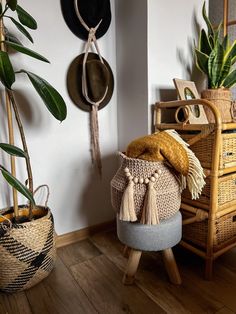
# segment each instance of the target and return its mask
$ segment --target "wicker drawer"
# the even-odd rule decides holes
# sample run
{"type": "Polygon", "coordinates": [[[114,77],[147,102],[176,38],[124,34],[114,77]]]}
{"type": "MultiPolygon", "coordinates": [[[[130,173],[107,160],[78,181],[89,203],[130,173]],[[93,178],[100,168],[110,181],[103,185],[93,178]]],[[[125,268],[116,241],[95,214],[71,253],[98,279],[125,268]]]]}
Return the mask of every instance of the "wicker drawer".
{"type": "MultiPolygon", "coordinates": [[[[236,241],[236,210],[231,213],[223,216],[215,220],[215,224],[214,241],[213,247],[214,251],[216,251],[226,246],[230,243],[236,241]]],[[[204,221],[192,223],[193,224],[183,225],[183,239],[187,241],[202,247],[206,248],[207,244],[208,220],[204,220],[204,221]]],[[[194,217],[194,215],[184,210],[181,210],[184,219],[194,217]]]]}
{"type": "MultiPolygon", "coordinates": [[[[220,153],[219,168],[220,169],[236,166],[236,133],[222,133],[221,138],[222,136],[222,145],[220,153]]],[[[191,148],[194,152],[204,168],[211,168],[212,162],[212,153],[214,141],[214,133],[201,140],[191,146],[191,148]]],[[[181,134],[182,138],[186,141],[197,135],[195,134],[181,134]]]]}
{"type": "MultiPolygon", "coordinates": [[[[218,206],[217,211],[220,211],[229,206],[236,204],[236,173],[228,175],[226,175],[218,178],[218,206]]],[[[203,204],[208,205],[210,204],[210,177],[206,178],[206,184],[203,189],[202,193],[197,201],[192,200],[191,197],[190,193],[187,188],[183,191],[182,195],[183,201],[187,203],[191,203],[192,205],[199,206],[199,201],[203,204]]]]}

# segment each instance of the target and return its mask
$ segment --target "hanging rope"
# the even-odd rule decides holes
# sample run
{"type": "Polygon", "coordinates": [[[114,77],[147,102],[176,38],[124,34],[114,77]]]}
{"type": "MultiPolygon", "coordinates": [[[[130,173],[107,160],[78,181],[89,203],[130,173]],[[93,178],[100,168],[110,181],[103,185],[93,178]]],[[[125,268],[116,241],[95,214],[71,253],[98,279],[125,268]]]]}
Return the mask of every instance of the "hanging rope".
{"type": "Polygon", "coordinates": [[[96,50],[99,58],[102,64],[104,64],[104,62],[99,49],[97,42],[96,36],[96,32],[102,22],[102,18],[99,22],[94,28],[89,28],[83,19],[79,11],[78,6],[77,0],[74,0],[74,6],[76,14],[80,22],[85,29],[89,32],[88,39],[86,43],[84,56],[83,60],[82,75],[82,93],[87,102],[91,104],[90,119],[91,141],[91,146],[92,162],[96,164],[100,175],[102,174],[102,170],[101,155],[99,141],[99,134],[98,113],[98,109],[100,104],[102,103],[106,96],[108,91],[108,85],[106,88],[103,96],[99,100],[95,102],[91,100],[88,94],[87,76],[86,69],[86,64],[89,52],[93,44],[94,44],[96,50]]]}

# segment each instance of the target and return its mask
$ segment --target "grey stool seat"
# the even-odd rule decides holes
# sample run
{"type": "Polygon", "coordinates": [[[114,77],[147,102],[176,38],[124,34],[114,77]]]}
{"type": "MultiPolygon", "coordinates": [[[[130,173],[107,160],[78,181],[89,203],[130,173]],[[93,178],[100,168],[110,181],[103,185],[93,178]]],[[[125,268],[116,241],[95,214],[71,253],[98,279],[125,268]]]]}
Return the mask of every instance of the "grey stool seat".
{"type": "Polygon", "coordinates": [[[120,221],[117,215],[117,234],[120,241],[131,249],[127,266],[124,276],[123,281],[124,284],[132,284],[138,267],[142,251],[162,251],[165,266],[171,282],[175,284],[181,284],[181,279],[179,273],[172,250],[172,247],[180,242],[182,235],[182,217],[180,212],[178,212],[173,216],[166,220],[162,221],[157,225],[146,225],[135,222],[120,221]]]}
{"type": "Polygon", "coordinates": [[[157,225],[146,225],[135,222],[130,222],[122,221],[117,218],[117,234],[120,241],[129,247],[139,250],[144,251],[161,251],[165,249],[170,248],[174,246],[181,241],[182,234],[182,218],[180,212],[178,212],[169,219],[162,221],[157,225]]]}

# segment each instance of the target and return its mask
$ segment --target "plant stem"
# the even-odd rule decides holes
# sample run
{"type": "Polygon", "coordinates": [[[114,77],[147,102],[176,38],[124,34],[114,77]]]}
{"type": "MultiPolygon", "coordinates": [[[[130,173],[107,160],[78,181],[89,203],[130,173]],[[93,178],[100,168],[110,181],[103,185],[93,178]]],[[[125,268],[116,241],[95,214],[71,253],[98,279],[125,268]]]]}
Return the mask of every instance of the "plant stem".
{"type": "MultiPolygon", "coordinates": [[[[6,87],[5,90],[5,98],[7,113],[8,130],[9,136],[9,143],[14,146],[14,136],[13,127],[12,114],[12,110],[10,100],[7,91],[6,87]]],[[[6,51],[6,47],[4,42],[5,38],[4,27],[3,20],[1,17],[0,22],[0,39],[1,41],[0,48],[2,51],[6,51]]],[[[15,188],[12,189],[13,193],[13,199],[14,215],[16,220],[16,222],[19,215],[18,205],[17,192],[15,188]]],[[[16,172],[15,157],[11,155],[10,159],[11,165],[11,172],[13,176],[16,176],[16,172]]],[[[2,3],[2,0],[0,0],[0,3],[2,3]]]]}
{"type": "MultiPolygon", "coordinates": [[[[26,155],[25,161],[26,159],[26,165],[28,177],[29,190],[33,195],[33,178],[31,164],[29,155],[28,150],[27,144],[23,127],[21,120],[16,102],[14,96],[13,92],[10,90],[9,90],[7,91],[10,98],[15,115],[16,120],[19,130],[23,147],[23,148],[26,155]]],[[[31,203],[30,201],[29,208],[29,220],[32,220],[33,212],[32,213],[33,207],[32,201],[31,203]]]]}

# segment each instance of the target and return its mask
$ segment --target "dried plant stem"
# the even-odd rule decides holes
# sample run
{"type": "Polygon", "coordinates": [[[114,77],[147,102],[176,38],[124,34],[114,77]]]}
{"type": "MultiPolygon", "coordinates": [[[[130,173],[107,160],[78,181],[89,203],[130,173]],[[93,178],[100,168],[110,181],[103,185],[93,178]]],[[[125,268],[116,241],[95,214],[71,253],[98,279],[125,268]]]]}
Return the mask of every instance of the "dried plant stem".
{"type": "MultiPolygon", "coordinates": [[[[31,164],[29,155],[28,150],[27,144],[23,127],[19,113],[17,105],[15,100],[14,95],[12,91],[8,90],[8,92],[7,92],[11,101],[12,105],[15,115],[16,120],[19,130],[22,143],[24,151],[26,155],[25,161],[26,159],[26,165],[28,177],[29,190],[33,195],[33,178],[31,164]]],[[[30,202],[29,207],[29,220],[33,219],[32,218],[32,214],[33,206],[32,202],[30,202]]]]}
{"type": "MultiPolygon", "coordinates": [[[[14,138],[12,112],[11,104],[8,93],[7,94],[7,89],[5,89],[5,98],[7,114],[8,128],[9,140],[9,144],[14,145],[14,138]]],[[[18,204],[17,190],[14,188],[12,189],[13,193],[13,201],[14,215],[16,220],[19,215],[18,204]]],[[[4,42],[3,42],[5,39],[4,26],[2,18],[0,20],[0,37],[1,43],[0,47],[2,51],[6,51],[6,47],[4,42]]],[[[11,168],[11,172],[14,177],[16,177],[16,173],[15,156],[10,156],[11,168]]],[[[1,3],[3,2],[0,0],[0,4],[1,3]]]]}

